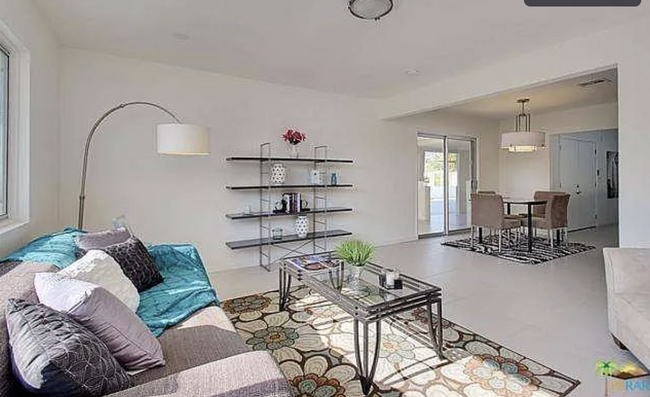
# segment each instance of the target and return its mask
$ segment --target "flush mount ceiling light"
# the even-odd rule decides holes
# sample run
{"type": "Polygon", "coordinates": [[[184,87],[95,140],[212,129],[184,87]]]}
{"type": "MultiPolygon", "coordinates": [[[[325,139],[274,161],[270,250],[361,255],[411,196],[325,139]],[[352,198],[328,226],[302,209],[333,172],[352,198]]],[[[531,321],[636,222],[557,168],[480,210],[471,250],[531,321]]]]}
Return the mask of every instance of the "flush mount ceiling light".
{"type": "Polygon", "coordinates": [[[349,0],[349,4],[348,7],[350,11],[355,17],[366,20],[378,20],[392,11],[393,7],[393,0],[349,0]]]}
{"type": "Polygon", "coordinates": [[[515,131],[501,134],[501,148],[509,150],[511,152],[532,152],[545,147],[545,134],[542,132],[537,132],[531,131],[531,118],[530,114],[526,109],[526,105],[531,101],[527,98],[516,101],[521,105],[521,112],[515,118],[515,131]]]}

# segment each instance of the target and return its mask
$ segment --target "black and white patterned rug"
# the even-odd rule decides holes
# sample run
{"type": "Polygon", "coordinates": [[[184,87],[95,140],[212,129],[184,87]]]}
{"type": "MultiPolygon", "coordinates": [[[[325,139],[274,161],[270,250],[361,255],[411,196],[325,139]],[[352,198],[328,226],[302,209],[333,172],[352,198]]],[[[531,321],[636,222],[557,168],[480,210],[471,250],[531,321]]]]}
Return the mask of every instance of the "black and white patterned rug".
{"type": "Polygon", "coordinates": [[[470,238],[444,242],[443,245],[492,256],[511,261],[524,265],[536,265],[557,259],[595,249],[596,247],[575,242],[570,242],[567,244],[561,243],[552,249],[547,238],[535,237],[533,241],[533,248],[532,252],[528,252],[527,247],[527,239],[522,239],[520,242],[510,241],[504,235],[502,242],[502,251],[498,252],[498,237],[495,235],[483,237],[483,243],[479,244],[477,238],[474,239],[474,245],[472,247],[470,238]]]}

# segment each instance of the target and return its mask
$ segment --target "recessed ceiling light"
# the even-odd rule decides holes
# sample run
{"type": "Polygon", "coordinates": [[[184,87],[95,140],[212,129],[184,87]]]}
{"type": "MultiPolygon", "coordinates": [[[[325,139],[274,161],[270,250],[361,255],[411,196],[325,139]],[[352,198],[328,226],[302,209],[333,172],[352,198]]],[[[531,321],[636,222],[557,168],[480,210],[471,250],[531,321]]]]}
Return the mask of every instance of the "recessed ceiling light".
{"type": "Polygon", "coordinates": [[[185,41],[190,39],[190,36],[186,34],[178,32],[176,32],[172,34],[173,37],[179,40],[183,40],[185,41]]]}
{"type": "Polygon", "coordinates": [[[409,69],[404,72],[404,73],[409,76],[416,76],[420,74],[420,71],[416,69],[409,69]]]}

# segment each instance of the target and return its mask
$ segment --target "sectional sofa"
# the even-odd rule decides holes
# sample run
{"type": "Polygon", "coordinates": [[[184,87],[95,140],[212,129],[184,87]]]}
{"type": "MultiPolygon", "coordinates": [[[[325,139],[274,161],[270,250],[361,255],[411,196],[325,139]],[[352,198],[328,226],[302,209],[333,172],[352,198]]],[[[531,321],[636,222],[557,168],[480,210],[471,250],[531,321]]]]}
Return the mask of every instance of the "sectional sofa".
{"type": "MultiPolygon", "coordinates": [[[[168,396],[219,397],[259,396],[286,397],[293,395],[290,387],[275,361],[267,352],[252,351],[239,336],[223,311],[215,304],[197,311],[188,318],[163,332],[159,339],[163,349],[166,365],[139,373],[132,376],[133,387],[110,395],[116,397],[168,396]]],[[[34,273],[53,272],[59,268],[47,263],[23,262],[0,262],[0,303],[4,306],[8,298],[16,298],[37,302],[37,297],[34,288],[34,273]]],[[[6,319],[2,314],[0,321],[0,397],[19,396],[26,395],[12,374],[6,319]]]]}

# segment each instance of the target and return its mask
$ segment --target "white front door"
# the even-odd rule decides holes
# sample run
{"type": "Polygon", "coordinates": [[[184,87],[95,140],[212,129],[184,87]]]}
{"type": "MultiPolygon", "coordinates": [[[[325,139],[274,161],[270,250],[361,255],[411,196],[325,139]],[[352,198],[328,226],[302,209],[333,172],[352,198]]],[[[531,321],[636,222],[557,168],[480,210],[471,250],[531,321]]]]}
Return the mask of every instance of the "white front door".
{"type": "Polygon", "coordinates": [[[592,227],[597,225],[596,180],[596,143],[561,137],[560,142],[560,188],[571,195],[568,211],[568,224],[569,230],[574,230],[592,227]]]}

